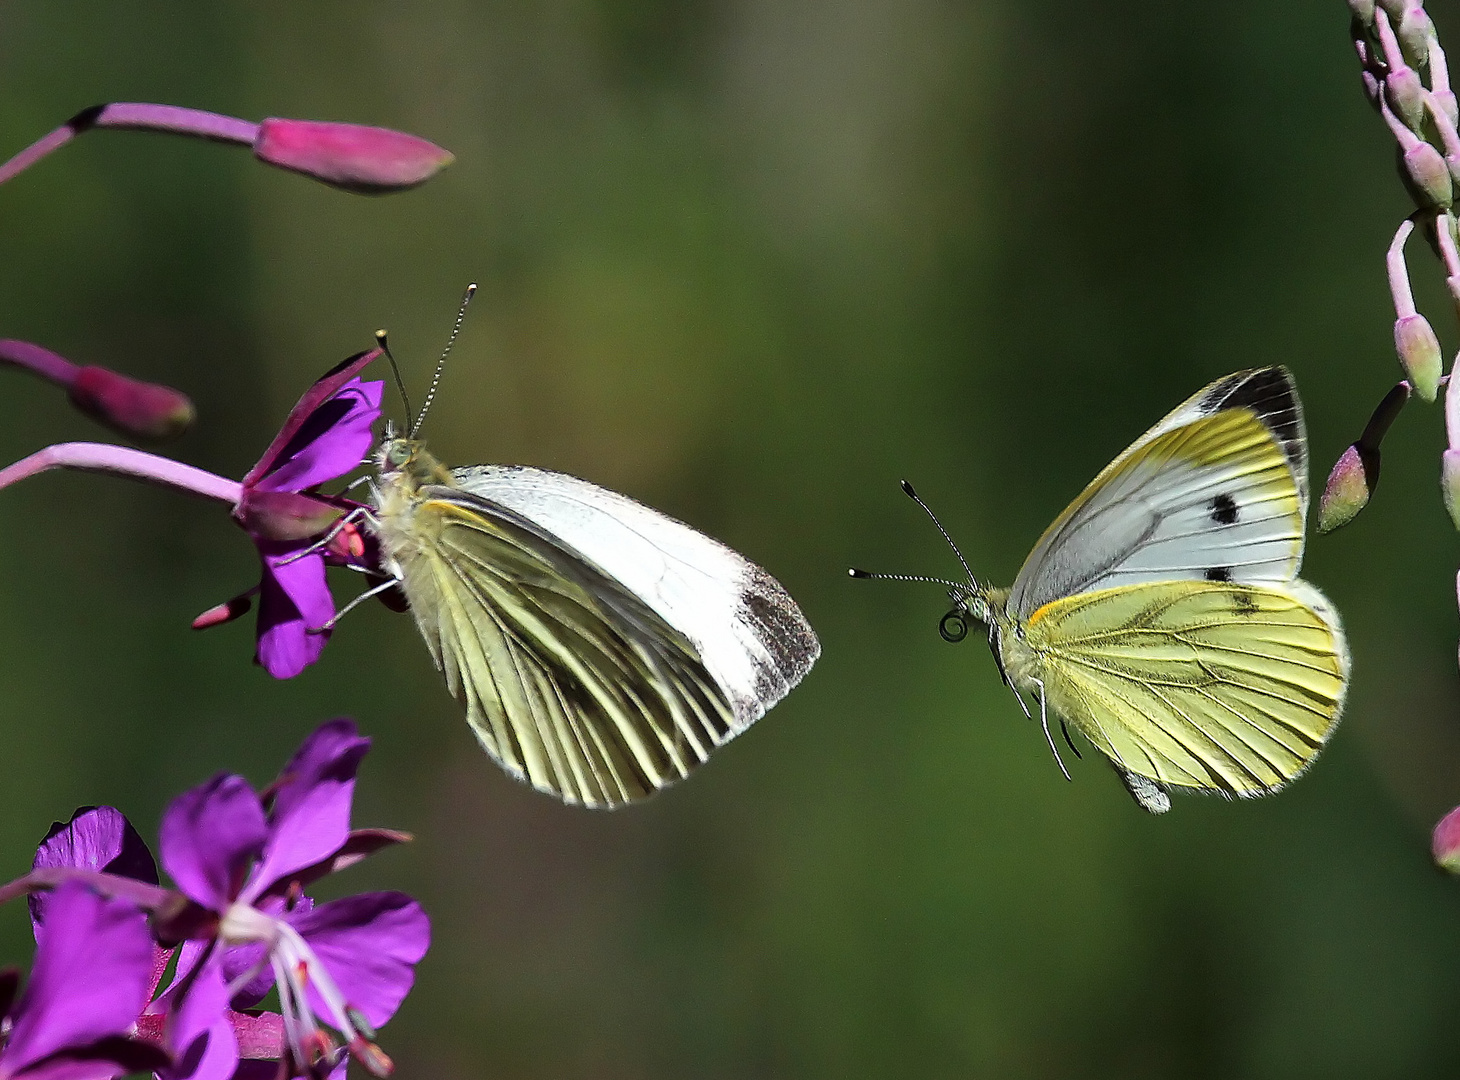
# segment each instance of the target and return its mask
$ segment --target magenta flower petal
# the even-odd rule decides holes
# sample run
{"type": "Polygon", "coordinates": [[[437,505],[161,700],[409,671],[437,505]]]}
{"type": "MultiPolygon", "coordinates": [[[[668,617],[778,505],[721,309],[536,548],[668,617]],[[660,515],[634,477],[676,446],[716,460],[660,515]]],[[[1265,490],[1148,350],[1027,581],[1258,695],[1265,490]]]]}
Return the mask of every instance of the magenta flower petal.
{"type": "Polygon", "coordinates": [[[371,741],[360,735],[353,720],[339,717],[322,725],[307,738],[285,767],[275,788],[270,815],[270,834],[262,860],[241,898],[250,903],[279,881],[340,851],[349,837],[351,805],[356,773],[371,741]]]}
{"type": "Polygon", "coordinates": [[[372,425],[380,417],[383,381],[364,382],[356,378],[349,382],[307,416],[265,474],[250,486],[261,491],[302,491],[334,479],[359,466],[374,444],[372,425]]]}
{"type": "Polygon", "coordinates": [[[205,954],[197,968],[185,970],[169,991],[170,1001],[167,1025],[168,1045],[175,1059],[174,1067],[160,1074],[162,1080],[229,1080],[239,1061],[238,1043],[231,1024],[227,1007],[227,989],[223,979],[219,950],[216,946],[205,954]]]}
{"type": "Polygon", "coordinates": [[[0,1054],[0,1076],[13,1077],[44,1059],[112,1037],[127,1035],[145,1005],[150,987],[153,945],[143,913],[125,902],[103,898],[78,882],[66,882],[54,891],[48,903],[31,978],[12,1015],[13,1024],[7,1044],[0,1054]]]}
{"type": "Polygon", "coordinates": [[[244,778],[235,775],[221,774],[176,798],[165,812],[160,831],[160,846],[163,865],[181,891],[206,908],[221,913],[228,909],[268,836],[267,824],[260,800],[244,778]]]}
{"type": "MultiPolygon", "coordinates": [[[[331,901],[289,921],[313,949],[351,1005],[377,1027],[389,1021],[413,984],[413,967],[425,955],[430,943],[430,920],[416,900],[397,892],[376,892],[331,901]]],[[[328,1016],[327,1007],[310,984],[311,1006],[318,1013],[328,1016]]]]}
{"type": "MultiPolygon", "coordinates": [[[[155,862],[144,841],[121,812],[111,807],[80,807],[67,824],[54,823],[39,847],[33,862],[33,868],[72,867],[96,870],[157,884],[159,880],[155,862]]],[[[33,893],[29,898],[31,917],[38,937],[47,897],[46,893],[33,893]]]]}
{"type": "Polygon", "coordinates": [[[318,552],[300,556],[296,547],[283,554],[261,553],[264,565],[258,614],[257,653],[260,664],[275,678],[291,678],[319,659],[330,633],[321,629],[335,614],[334,602],[327,585],[324,556],[318,552]]]}
{"type": "Polygon", "coordinates": [[[295,437],[314,412],[353,379],[366,366],[381,355],[381,349],[356,354],[338,364],[313,384],[297,402],[273,441],[258,462],[242,480],[244,486],[256,486],[263,477],[286,460],[285,450],[292,445],[295,437]]]}

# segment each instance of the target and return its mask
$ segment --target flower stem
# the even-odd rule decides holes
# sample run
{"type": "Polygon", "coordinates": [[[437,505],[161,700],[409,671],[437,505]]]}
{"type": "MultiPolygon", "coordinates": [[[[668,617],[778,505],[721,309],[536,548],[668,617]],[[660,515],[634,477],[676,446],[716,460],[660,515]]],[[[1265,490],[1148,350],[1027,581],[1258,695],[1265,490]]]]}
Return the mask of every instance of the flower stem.
{"type": "Polygon", "coordinates": [[[0,490],[35,474],[57,468],[111,473],[151,482],[237,505],[242,495],[242,484],[176,461],[127,447],[97,443],[75,442],[52,445],[0,470],[0,490]]]}

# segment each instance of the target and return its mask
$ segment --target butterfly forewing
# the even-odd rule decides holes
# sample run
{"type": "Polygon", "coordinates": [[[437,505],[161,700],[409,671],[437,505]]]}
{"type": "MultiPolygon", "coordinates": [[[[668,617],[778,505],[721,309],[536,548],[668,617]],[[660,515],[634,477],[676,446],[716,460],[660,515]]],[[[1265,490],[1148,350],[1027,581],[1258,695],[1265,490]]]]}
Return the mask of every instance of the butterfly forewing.
{"type": "Polygon", "coordinates": [[[1239,373],[1217,381],[1171,413],[1100,473],[1043,535],[1024,564],[1011,591],[1007,610],[1019,620],[1054,600],[1083,592],[1145,582],[1203,580],[1258,584],[1292,581],[1301,563],[1306,502],[1306,453],[1301,412],[1289,377],[1282,368],[1239,373]]]}
{"type": "Polygon", "coordinates": [[[1164,784],[1251,796],[1272,791],[1298,775],[1327,740],[1340,714],[1348,673],[1348,658],[1342,631],[1324,598],[1305,583],[1270,587],[1221,582],[1172,582],[1100,590],[1063,598],[1041,607],[1027,622],[1023,644],[1036,656],[1048,703],[1126,771],[1164,784]]]}

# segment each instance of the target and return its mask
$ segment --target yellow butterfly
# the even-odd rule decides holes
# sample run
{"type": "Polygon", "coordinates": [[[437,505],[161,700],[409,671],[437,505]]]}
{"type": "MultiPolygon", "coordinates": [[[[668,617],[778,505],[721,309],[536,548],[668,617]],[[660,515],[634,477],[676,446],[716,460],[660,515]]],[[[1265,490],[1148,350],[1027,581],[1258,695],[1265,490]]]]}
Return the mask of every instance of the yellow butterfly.
{"type": "Polygon", "coordinates": [[[373,512],[365,519],[380,541],[383,567],[404,594],[433,657],[481,745],[509,774],[569,803],[608,808],[639,799],[689,774],[715,748],[746,729],[805,676],[819,654],[819,642],[794,601],[768,573],[718,542],[625,496],[567,475],[521,466],[444,467],[416,440],[387,433],[379,453],[373,512]]]}
{"type": "MultiPolygon", "coordinates": [[[[1351,667],[1339,616],[1319,590],[1298,578],[1309,498],[1306,437],[1300,403],[1286,368],[1241,371],[1216,381],[1179,406],[1106,467],[1040,537],[1009,590],[979,584],[961,558],[967,582],[851,571],[853,577],[932,581],[948,586],[954,606],[939,625],[945,639],[962,640],[969,618],[985,624],[1000,674],[1029,715],[1023,694],[1037,698],[1044,733],[1059,760],[1047,720],[1050,710],[1106,754],[1139,805],[1156,814],[1169,810],[1171,788],[1253,797],[1276,791],[1304,771],[1331,735],[1340,716],[1351,667]]],[[[904,490],[933,515],[905,482],[904,490]]]]}

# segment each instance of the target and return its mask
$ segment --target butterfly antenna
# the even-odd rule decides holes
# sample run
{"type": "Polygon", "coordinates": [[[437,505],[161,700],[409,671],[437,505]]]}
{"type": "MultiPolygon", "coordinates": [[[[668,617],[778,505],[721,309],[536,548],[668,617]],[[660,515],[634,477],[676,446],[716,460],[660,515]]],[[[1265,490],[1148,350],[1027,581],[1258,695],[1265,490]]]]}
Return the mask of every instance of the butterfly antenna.
{"type": "Polygon", "coordinates": [[[447,343],[438,362],[435,372],[422,408],[410,430],[410,435],[413,439],[418,434],[427,412],[433,401],[443,373],[445,363],[461,330],[467,309],[478,287],[473,281],[467,287],[447,343]]]}
{"type": "Polygon", "coordinates": [[[924,510],[955,554],[967,576],[969,585],[976,592],[980,591],[978,585],[966,560],[958,547],[932,510],[916,492],[912,485],[904,478],[900,483],[902,490],[924,510]]]}
{"type": "Polygon", "coordinates": [[[959,583],[936,577],[929,576],[870,572],[856,568],[849,568],[848,575],[852,578],[862,580],[884,580],[906,582],[918,582],[939,584],[962,593],[966,592],[967,587],[965,583],[959,583]]]}
{"type": "Polygon", "coordinates": [[[379,347],[387,358],[398,390],[403,400],[405,414],[408,418],[412,412],[410,401],[396,360],[390,350],[387,339],[387,331],[379,328],[375,333],[375,338],[379,347]]]}

